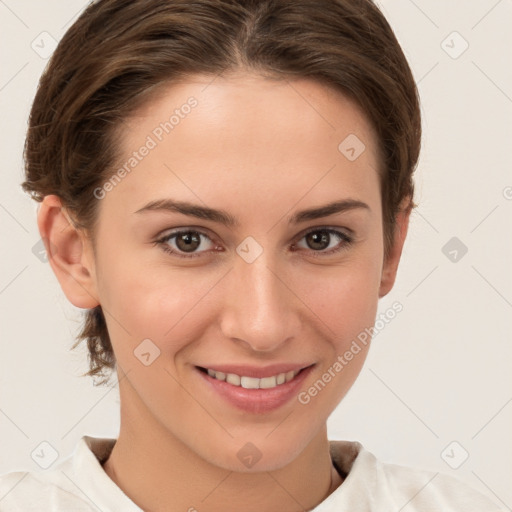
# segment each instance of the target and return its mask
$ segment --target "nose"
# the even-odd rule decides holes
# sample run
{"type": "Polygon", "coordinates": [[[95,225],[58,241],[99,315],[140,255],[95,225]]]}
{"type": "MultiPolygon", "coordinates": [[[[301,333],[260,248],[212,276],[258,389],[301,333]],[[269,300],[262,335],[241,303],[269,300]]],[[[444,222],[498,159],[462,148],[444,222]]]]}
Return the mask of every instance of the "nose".
{"type": "Polygon", "coordinates": [[[236,257],[233,270],[229,273],[229,279],[225,286],[221,326],[224,336],[242,343],[256,352],[272,352],[277,350],[288,340],[297,337],[300,331],[300,320],[298,308],[301,302],[295,296],[281,265],[279,265],[264,252],[254,261],[249,263],[242,258],[236,257]]]}

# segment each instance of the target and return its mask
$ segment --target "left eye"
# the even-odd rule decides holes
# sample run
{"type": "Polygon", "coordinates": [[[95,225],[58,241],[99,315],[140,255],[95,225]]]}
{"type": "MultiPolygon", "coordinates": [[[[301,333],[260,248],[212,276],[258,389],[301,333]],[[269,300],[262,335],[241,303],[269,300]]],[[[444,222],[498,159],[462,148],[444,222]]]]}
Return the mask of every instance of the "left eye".
{"type": "Polygon", "coordinates": [[[316,256],[322,256],[338,252],[350,245],[353,239],[343,232],[330,228],[316,228],[306,233],[302,238],[306,240],[306,244],[319,250],[313,250],[312,253],[316,256]],[[333,243],[334,241],[334,245],[330,245],[333,243]]]}

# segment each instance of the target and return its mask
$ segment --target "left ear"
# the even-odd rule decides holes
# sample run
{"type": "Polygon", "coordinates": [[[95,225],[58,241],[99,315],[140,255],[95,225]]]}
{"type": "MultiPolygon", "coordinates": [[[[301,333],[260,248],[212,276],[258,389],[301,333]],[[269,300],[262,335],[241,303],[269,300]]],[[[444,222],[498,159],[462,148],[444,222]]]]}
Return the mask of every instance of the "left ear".
{"type": "Polygon", "coordinates": [[[388,294],[394,284],[403,247],[406,237],[408,229],[410,214],[412,210],[410,206],[410,199],[408,196],[403,202],[397,215],[393,241],[388,256],[384,262],[379,291],[379,299],[388,294]]]}

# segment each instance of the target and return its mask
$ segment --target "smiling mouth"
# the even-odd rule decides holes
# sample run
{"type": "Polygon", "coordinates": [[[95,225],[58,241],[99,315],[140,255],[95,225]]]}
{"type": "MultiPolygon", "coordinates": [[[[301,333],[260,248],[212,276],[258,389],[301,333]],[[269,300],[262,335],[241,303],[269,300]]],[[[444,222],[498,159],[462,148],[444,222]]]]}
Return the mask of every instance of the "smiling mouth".
{"type": "Polygon", "coordinates": [[[230,373],[226,373],[202,367],[196,367],[201,371],[207,374],[214,379],[227,383],[235,387],[241,387],[245,389],[270,389],[278,387],[291,381],[306,368],[293,371],[293,370],[271,376],[260,378],[252,377],[230,373]]]}

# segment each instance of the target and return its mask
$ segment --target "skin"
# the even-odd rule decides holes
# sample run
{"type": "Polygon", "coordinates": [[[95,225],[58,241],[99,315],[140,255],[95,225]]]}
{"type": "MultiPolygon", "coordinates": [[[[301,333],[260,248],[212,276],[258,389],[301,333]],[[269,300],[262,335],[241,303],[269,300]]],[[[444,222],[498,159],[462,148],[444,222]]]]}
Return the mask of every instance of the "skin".
{"type": "MultiPolygon", "coordinates": [[[[284,362],[316,364],[300,389],[307,390],[349,347],[358,334],[374,324],[378,301],[392,289],[408,225],[409,212],[399,213],[394,244],[387,261],[384,254],[377,146],[374,131],[360,109],[343,95],[311,80],[273,81],[243,72],[215,78],[197,76],[171,87],[132,116],[123,127],[123,162],[169,114],[193,95],[199,104],[118,184],[100,200],[96,253],[85,234],[75,229],[57,196],[46,196],[37,216],[41,236],[51,241],[50,263],[67,297],[77,308],[103,307],[116,358],[121,401],[120,437],[103,469],[144,510],[252,511],[265,512],[307,510],[317,505],[343,482],[330,460],[326,420],[357,378],[366,357],[368,345],[306,406],[294,398],[276,410],[263,414],[244,413],[213,392],[199,379],[193,366],[235,363],[262,366],[284,362]],[[134,213],[151,200],[171,198],[225,210],[240,220],[238,228],[169,211],[134,213]],[[201,256],[187,259],[168,254],[153,241],[173,229],[194,227],[207,234],[195,251],[201,256]],[[362,201],[368,206],[293,225],[286,220],[297,211],[348,198],[362,201]],[[305,235],[309,229],[327,227],[353,233],[351,245],[332,237],[322,246],[315,245],[305,235]],[[337,147],[352,132],[367,146],[355,161],[349,161],[337,147]],[[161,355],[146,367],[133,352],[147,337],[159,348],[161,355]],[[263,249],[262,255],[248,264],[235,250],[250,235],[263,249]],[[250,469],[242,465],[236,454],[249,441],[257,447],[263,457],[250,469]],[[320,252],[342,246],[338,253],[315,257],[320,252]]],[[[185,246],[173,239],[166,243],[177,252],[185,246]]]]}

